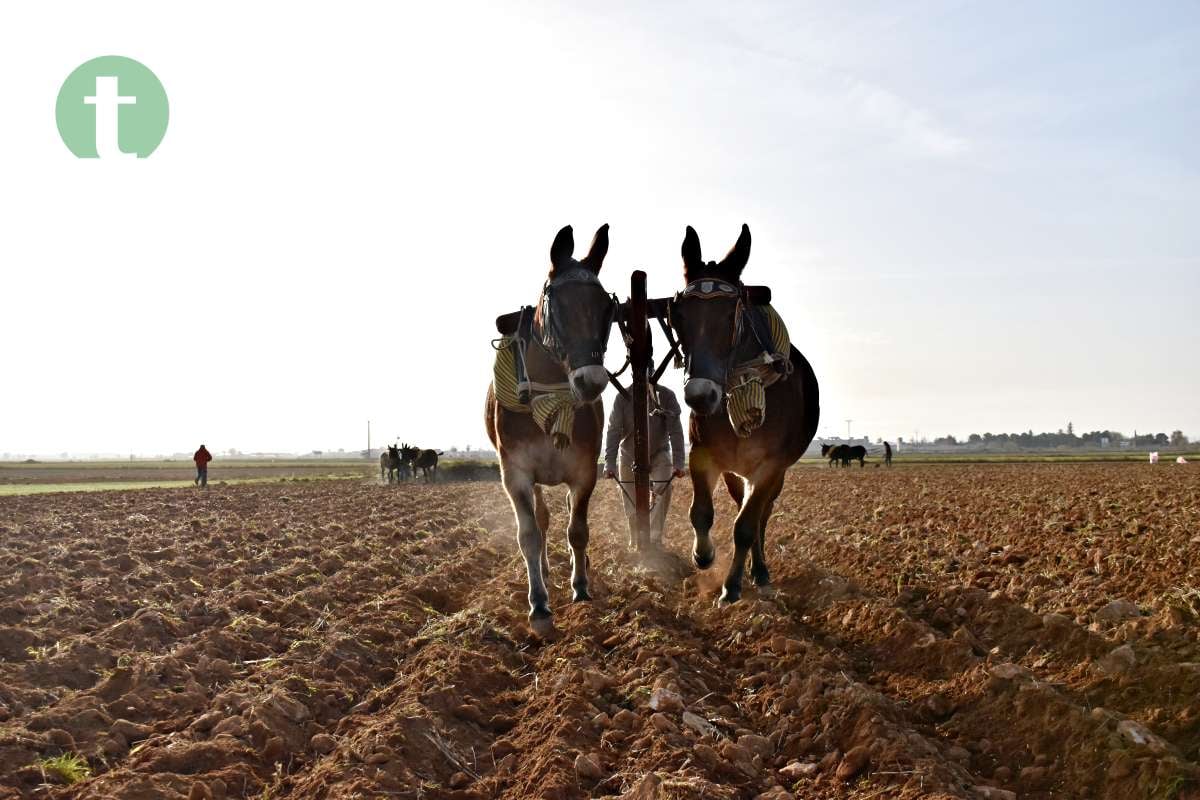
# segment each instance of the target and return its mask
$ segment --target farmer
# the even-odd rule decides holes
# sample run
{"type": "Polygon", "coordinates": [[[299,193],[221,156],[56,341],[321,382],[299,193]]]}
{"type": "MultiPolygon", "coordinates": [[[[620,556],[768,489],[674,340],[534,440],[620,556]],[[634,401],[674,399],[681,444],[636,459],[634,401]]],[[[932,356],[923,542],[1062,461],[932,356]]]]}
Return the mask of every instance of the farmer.
{"type": "Polygon", "coordinates": [[[197,485],[206,488],[207,484],[207,471],[208,463],[212,460],[212,456],[202,443],[199,448],[195,453],[193,457],[197,471],[197,476],[194,482],[197,485]]]}
{"type": "MultiPolygon", "coordinates": [[[[672,493],[670,478],[686,476],[680,406],[675,395],[670,389],[651,383],[648,387],[650,472],[651,491],[659,495],[651,510],[650,533],[651,541],[657,544],[661,543],[665,521],[672,493]]],[[[607,434],[604,477],[615,480],[618,476],[625,489],[622,493],[630,532],[635,534],[636,510],[632,498],[633,488],[634,431],[632,401],[619,393],[610,414],[607,434]],[[617,461],[618,445],[620,450],[619,470],[617,461]]]]}
{"type": "Polygon", "coordinates": [[[892,449],[890,444],[886,441],[883,442],[885,451],[884,461],[885,465],[890,467],[892,462],[892,449]]]}

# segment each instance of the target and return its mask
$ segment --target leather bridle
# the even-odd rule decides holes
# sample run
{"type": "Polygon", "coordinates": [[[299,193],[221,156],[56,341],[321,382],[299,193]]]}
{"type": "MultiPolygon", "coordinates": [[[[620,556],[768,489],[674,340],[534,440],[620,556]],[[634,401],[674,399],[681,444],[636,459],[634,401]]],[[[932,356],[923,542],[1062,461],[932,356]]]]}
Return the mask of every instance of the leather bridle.
{"type": "MultiPolygon", "coordinates": [[[[743,336],[745,310],[748,303],[744,286],[719,279],[701,278],[688,283],[684,289],[674,295],[667,305],[667,326],[677,332],[679,330],[675,323],[675,317],[680,316],[679,303],[685,299],[714,300],[712,299],[736,299],[734,324],[732,328],[729,354],[719,383],[724,386],[733,367],[737,356],[737,347],[743,336]]],[[[683,355],[683,367],[686,378],[691,379],[692,360],[691,353],[680,342],[678,346],[683,355]]]]}
{"type": "Polygon", "coordinates": [[[618,315],[620,304],[615,294],[606,292],[593,272],[584,268],[579,268],[547,280],[543,287],[538,303],[538,311],[534,319],[534,339],[570,371],[584,366],[603,365],[612,326],[618,315]],[[565,284],[582,284],[594,288],[605,295],[607,304],[599,338],[592,338],[583,342],[573,341],[579,337],[567,337],[560,320],[565,311],[556,308],[555,298],[556,290],[565,284]]]}

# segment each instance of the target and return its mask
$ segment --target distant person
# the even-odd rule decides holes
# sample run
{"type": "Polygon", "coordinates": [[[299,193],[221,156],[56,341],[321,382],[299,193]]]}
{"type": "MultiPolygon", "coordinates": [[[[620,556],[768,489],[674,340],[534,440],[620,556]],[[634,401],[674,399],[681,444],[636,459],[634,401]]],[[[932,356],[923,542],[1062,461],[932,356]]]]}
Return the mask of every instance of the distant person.
{"type": "Polygon", "coordinates": [[[884,440],[884,447],[885,451],[884,456],[884,462],[886,466],[890,467],[892,463],[892,449],[890,443],[884,440]]]}
{"type": "MultiPolygon", "coordinates": [[[[672,494],[671,478],[686,476],[680,406],[674,393],[668,388],[652,384],[649,387],[649,438],[651,491],[659,495],[652,507],[650,518],[650,538],[653,543],[661,543],[666,517],[672,494]]],[[[632,400],[618,394],[611,412],[607,431],[604,477],[610,479],[619,479],[624,485],[623,497],[630,533],[633,539],[636,529],[636,509],[633,500],[634,425],[632,400]],[[618,468],[618,445],[620,452],[618,468]]]]}
{"type": "Polygon", "coordinates": [[[203,443],[195,453],[193,457],[197,471],[197,476],[194,483],[201,487],[206,488],[207,484],[207,468],[212,459],[211,455],[203,443]]]}

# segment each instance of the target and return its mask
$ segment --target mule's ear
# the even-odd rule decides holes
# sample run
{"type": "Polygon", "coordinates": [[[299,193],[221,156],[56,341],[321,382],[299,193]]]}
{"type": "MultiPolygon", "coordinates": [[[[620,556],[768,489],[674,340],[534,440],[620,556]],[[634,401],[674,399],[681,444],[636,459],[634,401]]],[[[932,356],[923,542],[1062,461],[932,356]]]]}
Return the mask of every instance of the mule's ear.
{"type": "Polygon", "coordinates": [[[592,241],[587,255],[580,263],[595,273],[599,273],[609,248],[609,226],[606,222],[597,231],[592,241]]]}
{"type": "Polygon", "coordinates": [[[562,228],[557,234],[552,244],[550,253],[551,269],[552,273],[560,269],[564,269],[570,266],[574,250],[573,228],[569,225],[562,228]]]}
{"type": "Polygon", "coordinates": [[[743,224],[739,237],[733,247],[719,265],[720,272],[725,279],[737,282],[748,261],[751,247],[751,235],[748,225],[743,224]]]}
{"type": "Polygon", "coordinates": [[[696,231],[689,225],[687,227],[681,250],[684,267],[685,281],[690,282],[699,278],[703,265],[700,242],[696,231]]]}

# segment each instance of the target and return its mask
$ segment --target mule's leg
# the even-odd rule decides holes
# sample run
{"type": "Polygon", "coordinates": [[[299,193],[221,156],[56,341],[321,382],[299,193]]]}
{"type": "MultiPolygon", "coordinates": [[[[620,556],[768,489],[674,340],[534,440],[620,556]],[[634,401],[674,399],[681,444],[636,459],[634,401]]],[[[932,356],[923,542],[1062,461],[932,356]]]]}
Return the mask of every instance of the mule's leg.
{"type": "Polygon", "coordinates": [[[541,567],[544,580],[550,581],[550,569],[548,559],[548,546],[550,522],[550,513],[543,495],[543,488],[536,484],[534,488],[535,498],[535,517],[542,537],[541,556],[541,567]]]}
{"type": "Polygon", "coordinates": [[[573,601],[587,601],[592,599],[589,590],[587,547],[590,538],[587,517],[590,500],[595,484],[594,469],[592,469],[591,479],[570,487],[570,521],[568,527],[568,541],[571,549],[573,601]]]}
{"type": "Polygon", "coordinates": [[[745,484],[743,480],[733,472],[725,472],[722,476],[727,489],[736,506],[740,509],[743,505],[745,484]]]}
{"type": "Polygon", "coordinates": [[[507,472],[504,476],[504,485],[513,507],[518,526],[518,542],[526,564],[528,579],[528,599],[530,607],[529,617],[531,628],[541,637],[553,632],[553,616],[548,603],[548,595],[542,570],[543,538],[536,518],[534,489],[532,481],[528,476],[507,472]]]}
{"type": "Polygon", "coordinates": [[[742,581],[747,556],[760,538],[762,516],[766,506],[777,495],[783,479],[783,470],[767,475],[759,482],[750,484],[748,494],[734,525],[734,554],[725,580],[720,602],[723,605],[738,601],[741,595],[742,581]]]}
{"type": "Polygon", "coordinates": [[[781,480],[772,495],[767,501],[763,509],[760,521],[758,534],[752,549],[750,571],[756,585],[760,587],[764,587],[770,585],[770,576],[765,557],[765,533],[773,512],[774,504],[783,487],[781,480]]]}
{"type": "Polygon", "coordinates": [[[693,487],[693,499],[689,515],[694,531],[693,561],[699,569],[708,569],[715,559],[715,550],[710,537],[710,532],[714,518],[713,498],[712,493],[720,473],[714,466],[708,453],[693,449],[689,456],[689,466],[693,487]]]}

